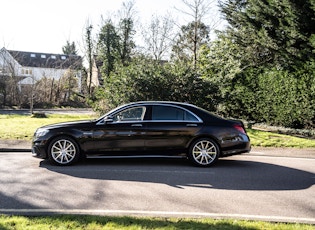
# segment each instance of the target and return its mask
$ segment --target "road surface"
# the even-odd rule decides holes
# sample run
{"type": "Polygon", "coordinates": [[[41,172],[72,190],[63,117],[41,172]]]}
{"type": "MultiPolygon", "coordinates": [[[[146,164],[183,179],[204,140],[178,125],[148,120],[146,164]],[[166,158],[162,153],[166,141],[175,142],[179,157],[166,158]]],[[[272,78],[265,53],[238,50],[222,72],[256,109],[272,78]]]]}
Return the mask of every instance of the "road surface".
{"type": "Polygon", "coordinates": [[[109,215],[134,215],[157,216],[232,218],[311,223],[315,224],[315,159],[287,157],[278,157],[247,155],[242,155],[221,159],[216,166],[208,168],[192,167],[188,161],[180,159],[88,159],[84,162],[70,167],[51,166],[47,161],[31,157],[31,152],[0,152],[0,213],[38,215],[57,213],[109,215]]]}

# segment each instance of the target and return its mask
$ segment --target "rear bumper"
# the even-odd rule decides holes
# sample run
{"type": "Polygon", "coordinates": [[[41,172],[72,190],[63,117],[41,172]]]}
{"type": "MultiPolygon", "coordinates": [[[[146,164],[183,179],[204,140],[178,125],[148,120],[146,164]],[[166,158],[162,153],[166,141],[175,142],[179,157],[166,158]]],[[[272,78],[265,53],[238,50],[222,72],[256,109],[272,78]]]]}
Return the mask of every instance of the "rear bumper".
{"type": "Polygon", "coordinates": [[[240,146],[236,147],[238,148],[230,149],[222,150],[221,155],[221,157],[225,157],[229,156],[236,155],[244,153],[246,153],[250,152],[251,148],[251,146],[249,142],[248,143],[244,143],[240,146]]]}
{"type": "Polygon", "coordinates": [[[240,154],[250,152],[251,148],[250,140],[247,134],[240,133],[242,134],[234,135],[236,136],[227,137],[222,141],[221,146],[221,153],[220,157],[222,157],[240,154]]]}

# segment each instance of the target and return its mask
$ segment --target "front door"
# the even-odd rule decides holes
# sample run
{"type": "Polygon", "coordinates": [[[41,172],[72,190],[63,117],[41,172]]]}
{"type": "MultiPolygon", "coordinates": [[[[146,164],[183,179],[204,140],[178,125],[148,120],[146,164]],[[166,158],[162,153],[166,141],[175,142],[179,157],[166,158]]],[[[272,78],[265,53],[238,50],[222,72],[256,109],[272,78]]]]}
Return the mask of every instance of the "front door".
{"type": "Polygon", "coordinates": [[[111,116],[111,121],[104,122],[104,124],[98,124],[92,132],[93,136],[92,140],[89,144],[88,148],[94,153],[103,154],[117,152],[124,152],[127,154],[132,152],[139,151],[140,152],[144,150],[144,144],[146,124],[143,121],[147,107],[141,106],[139,107],[133,107],[119,112],[111,116]]]}

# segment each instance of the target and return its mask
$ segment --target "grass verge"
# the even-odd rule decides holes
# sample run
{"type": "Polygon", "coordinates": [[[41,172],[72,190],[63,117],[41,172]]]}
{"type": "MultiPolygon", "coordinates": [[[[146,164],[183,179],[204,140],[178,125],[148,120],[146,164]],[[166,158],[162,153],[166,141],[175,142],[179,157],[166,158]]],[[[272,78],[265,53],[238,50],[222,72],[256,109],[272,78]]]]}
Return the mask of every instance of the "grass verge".
{"type": "Polygon", "coordinates": [[[79,120],[93,119],[96,118],[89,115],[67,115],[54,114],[50,115],[47,115],[47,118],[35,118],[30,116],[24,115],[0,115],[0,135],[1,139],[12,139],[27,140],[31,140],[36,129],[42,126],[55,123],[79,120]]]}
{"type": "Polygon", "coordinates": [[[273,132],[269,132],[251,129],[247,130],[249,136],[251,140],[251,145],[253,146],[268,147],[285,147],[304,148],[315,148],[315,140],[287,135],[279,134],[273,132]]]}
{"type": "Polygon", "coordinates": [[[98,230],[105,229],[126,229],[130,230],[137,229],[173,229],[171,230],[180,229],[219,229],[225,230],[252,229],[250,230],[259,229],[277,229],[288,230],[295,229],[308,230],[315,229],[314,226],[306,224],[276,223],[257,221],[230,220],[214,219],[205,218],[201,219],[171,218],[156,218],[118,217],[86,216],[78,216],[68,215],[58,216],[36,217],[8,216],[2,215],[0,218],[0,230],[9,230],[13,229],[17,230],[21,229],[26,230],[67,229],[87,230],[98,229],[98,230]]]}

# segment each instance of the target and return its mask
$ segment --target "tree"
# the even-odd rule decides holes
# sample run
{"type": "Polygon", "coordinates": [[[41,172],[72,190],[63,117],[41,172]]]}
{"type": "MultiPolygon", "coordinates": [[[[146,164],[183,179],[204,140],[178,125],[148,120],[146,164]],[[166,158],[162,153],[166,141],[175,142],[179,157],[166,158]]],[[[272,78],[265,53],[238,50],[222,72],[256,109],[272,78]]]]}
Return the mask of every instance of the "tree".
{"type": "MultiPolygon", "coordinates": [[[[241,61],[241,53],[238,46],[236,45],[230,40],[223,36],[219,36],[219,39],[215,40],[211,44],[202,46],[200,50],[199,64],[198,66],[200,77],[205,80],[213,83],[219,90],[209,93],[214,97],[215,97],[220,101],[221,105],[217,112],[221,113],[225,113],[226,107],[231,105],[229,103],[232,97],[235,97],[237,90],[234,91],[233,84],[242,72],[241,61]]],[[[236,103],[231,102],[232,106],[236,103]]],[[[230,115],[229,113],[224,115],[230,115]]]]}
{"type": "Polygon", "coordinates": [[[192,18],[191,22],[186,25],[181,27],[176,44],[174,46],[173,51],[177,56],[178,58],[188,60],[192,58],[193,66],[196,71],[198,60],[198,53],[201,46],[209,41],[210,30],[214,28],[217,21],[212,21],[212,26],[204,24],[204,20],[211,11],[214,1],[204,0],[182,0],[183,3],[187,10],[178,10],[192,18]]]}
{"type": "Polygon", "coordinates": [[[74,42],[70,43],[70,41],[67,41],[65,46],[62,47],[63,54],[70,55],[77,55],[77,52],[76,47],[74,42]]]}
{"type": "Polygon", "coordinates": [[[209,27],[208,27],[203,23],[199,21],[200,22],[192,22],[185,26],[182,26],[176,42],[174,46],[173,47],[173,57],[176,56],[176,59],[183,60],[187,62],[190,61],[193,63],[194,69],[198,68],[197,67],[198,57],[198,53],[201,46],[207,44],[209,41],[209,27]]]}
{"type": "Polygon", "coordinates": [[[209,92],[214,94],[218,90],[216,86],[209,81],[204,81],[203,79],[196,77],[195,71],[184,63],[177,65],[170,63],[161,64],[160,62],[140,56],[141,57],[134,57],[132,62],[127,66],[120,65],[116,66],[115,70],[111,72],[110,76],[104,79],[104,83],[103,87],[99,88],[96,94],[96,98],[94,106],[97,110],[104,112],[121,104],[133,101],[151,100],[182,101],[192,103],[203,107],[210,110],[214,110],[217,105],[217,100],[209,92]]]}
{"type": "Polygon", "coordinates": [[[314,20],[314,6],[308,1],[298,2],[287,0],[282,1],[234,0],[228,0],[221,4],[224,15],[229,23],[229,27],[219,35],[218,39],[209,46],[203,46],[200,62],[200,72],[202,77],[217,83],[220,89],[222,100],[219,110],[227,116],[271,124],[297,128],[310,127],[314,126],[315,115],[314,110],[310,109],[314,103],[314,94],[313,83],[315,79],[313,72],[314,62],[314,20]]]}
{"type": "MultiPolygon", "coordinates": [[[[23,78],[20,77],[18,73],[18,63],[9,58],[5,54],[5,52],[1,52],[5,49],[1,49],[3,50],[0,50],[0,66],[1,84],[3,88],[1,90],[3,93],[3,106],[8,105],[16,105],[20,106],[21,104],[22,98],[23,96],[20,89],[19,84],[19,83],[23,78]]],[[[20,55],[17,53],[13,55],[20,55]]]]}
{"type": "Polygon", "coordinates": [[[103,77],[109,77],[110,74],[114,69],[115,64],[119,64],[122,63],[125,67],[131,59],[132,51],[135,45],[133,41],[133,36],[135,32],[133,28],[133,16],[134,12],[133,8],[134,6],[134,2],[130,1],[126,3],[123,3],[122,10],[119,12],[120,16],[118,25],[116,26],[112,20],[113,19],[107,19],[101,29],[98,40],[98,59],[103,63],[102,70],[103,77]]]}
{"type": "Polygon", "coordinates": [[[120,19],[118,28],[119,42],[119,49],[120,59],[123,65],[127,65],[127,64],[131,59],[131,55],[132,51],[135,46],[135,44],[133,40],[133,37],[135,33],[134,28],[134,22],[133,15],[135,14],[134,7],[135,2],[133,1],[123,2],[122,8],[119,13],[120,15],[120,19]]]}
{"type": "Polygon", "coordinates": [[[119,57],[119,35],[118,35],[115,27],[112,21],[110,19],[105,22],[105,23],[101,29],[99,36],[98,44],[99,50],[99,57],[103,62],[103,68],[102,66],[103,72],[103,76],[107,76],[107,78],[110,74],[112,70],[113,72],[115,62],[116,62],[119,57]]]}
{"type": "Polygon", "coordinates": [[[93,59],[93,55],[94,49],[92,37],[92,32],[93,26],[88,23],[85,30],[85,39],[86,53],[88,64],[89,78],[89,82],[87,82],[88,89],[88,93],[91,97],[92,91],[92,87],[91,89],[92,81],[92,77],[93,59]]]}
{"type": "Polygon", "coordinates": [[[172,46],[174,38],[173,32],[173,28],[174,22],[170,15],[168,15],[162,18],[156,15],[152,17],[151,22],[147,26],[142,32],[142,35],[144,39],[145,45],[145,52],[151,57],[155,60],[161,60],[166,57],[170,54],[170,50],[172,46]]]}
{"type": "Polygon", "coordinates": [[[315,58],[314,48],[315,28],[315,6],[312,0],[297,1],[293,0],[285,0],[281,1],[273,0],[266,1],[256,0],[228,0],[221,3],[221,7],[223,14],[229,25],[227,32],[228,36],[244,50],[250,55],[249,65],[258,66],[276,63],[280,68],[290,68],[294,65],[298,65],[315,58]]]}

